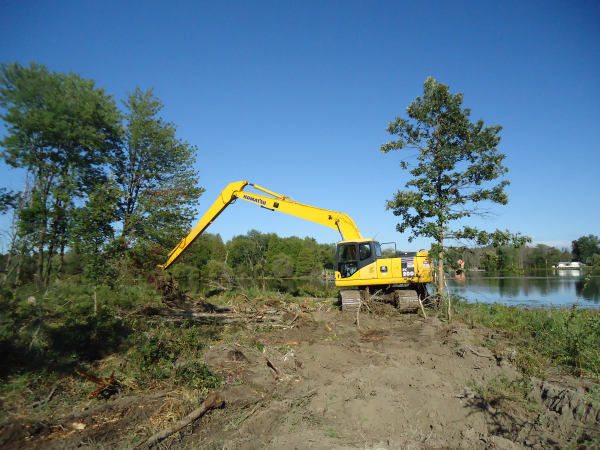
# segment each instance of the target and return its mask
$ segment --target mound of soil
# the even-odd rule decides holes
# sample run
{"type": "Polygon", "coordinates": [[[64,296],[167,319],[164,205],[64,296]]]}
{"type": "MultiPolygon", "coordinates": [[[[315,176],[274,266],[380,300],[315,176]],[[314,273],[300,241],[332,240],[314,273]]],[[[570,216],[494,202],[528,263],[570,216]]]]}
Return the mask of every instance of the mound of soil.
{"type": "MultiPolygon", "coordinates": [[[[544,449],[583,448],[581,443],[599,439],[599,409],[585,402],[585,389],[573,380],[562,378],[560,384],[533,379],[522,408],[517,400],[490,404],[479,392],[493,380],[518,380],[520,375],[514,367],[477,343],[488,330],[472,329],[463,324],[444,325],[435,319],[422,320],[412,316],[389,318],[360,316],[360,330],[355,324],[356,316],[338,312],[315,312],[315,323],[301,322],[293,328],[240,338],[232,343],[223,343],[208,349],[203,356],[204,363],[227,380],[220,391],[226,407],[209,414],[166,442],[171,448],[240,449],[427,449],[431,448],[498,449],[540,448],[544,449]]],[[[76,448],[85,444],[92,448],[129,448],[149,435],[146,425],[169,395],[161,395],[120,398],[75,414],[41,424],[9,424],[0,430],[0,447],[5,448],[76,448]]]]}

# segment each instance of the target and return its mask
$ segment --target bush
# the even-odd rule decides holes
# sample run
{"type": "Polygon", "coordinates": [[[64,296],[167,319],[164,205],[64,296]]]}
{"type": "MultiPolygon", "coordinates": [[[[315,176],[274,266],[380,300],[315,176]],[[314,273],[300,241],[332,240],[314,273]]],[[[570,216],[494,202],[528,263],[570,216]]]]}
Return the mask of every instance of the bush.
{"type": "Polygon", "coordinates": [[[223,378],[213,373],[199,360],[203,346],[201,337],[209,339],[215,336],[217,330],[208,326],[198,327],[191,322],[183,326],[178,326],[174,324],[164,324],[145,333],[138,333],[128,358],[133,367],[133,372],[137,373],[138,380],[145,384],[149,384],[157,382],[166,382],[184,387],[196,389],[219,387],[223,378]]]}

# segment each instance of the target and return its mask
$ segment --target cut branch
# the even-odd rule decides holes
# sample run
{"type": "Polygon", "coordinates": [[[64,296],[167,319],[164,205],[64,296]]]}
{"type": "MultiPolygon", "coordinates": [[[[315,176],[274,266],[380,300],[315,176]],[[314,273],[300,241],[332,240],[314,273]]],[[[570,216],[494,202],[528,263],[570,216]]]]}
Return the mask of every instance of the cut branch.
{"type": "Polygon", "coordinates": [[[202,405],[187,416],[172,426],[152,436],[136,446],[131,450],[140,450],[143,448],[149,448],[159,443],[170,436],[186,427],[188,425],[198,419],[208,411],[217,407],[220,407],[224,403],[218,392],[213,391],[202,404],[202,405]]]}

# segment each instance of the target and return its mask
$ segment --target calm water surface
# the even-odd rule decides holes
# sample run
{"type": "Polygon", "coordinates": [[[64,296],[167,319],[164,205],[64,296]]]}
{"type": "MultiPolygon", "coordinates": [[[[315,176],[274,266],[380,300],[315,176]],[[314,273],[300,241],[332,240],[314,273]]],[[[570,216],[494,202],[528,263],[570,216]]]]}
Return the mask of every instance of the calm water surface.
{"type": "Polygon", "coordinates": [[[478,301],[488,303],[496,302],[514,305],[542,306],[546,305],[559,306],[570,306],[578,302],[581,307],[600,307],[600,272],[596,270],[584,291],[585,279],[590,273],[590,268],[584,268],[579,270],[524,270],[519,274],[511,271],[491,272],[467,272],[461,276],[448,276],[448,287],[450,291],[463,296],[472,302],[478,301]]]}

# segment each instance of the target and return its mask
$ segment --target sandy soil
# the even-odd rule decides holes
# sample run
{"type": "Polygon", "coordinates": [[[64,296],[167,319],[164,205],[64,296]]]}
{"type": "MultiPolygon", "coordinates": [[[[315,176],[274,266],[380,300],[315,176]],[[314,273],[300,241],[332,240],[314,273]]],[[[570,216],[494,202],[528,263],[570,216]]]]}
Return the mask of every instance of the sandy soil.
{"type": "MultiPolygon", "coordinates": [[[[454,323],[450,325],[406,315],[393,318],[361,316],[359,329],[352,314],[333,312],[314,312],[314,321],[304,321],[291,329],[254,335],[214,346],[204,353],[204,361],[228,380],[220,390],[226,404],[223,408],[212,412],[155,448],[188,449],[416,449],[503,449],[538,448],[542,449],[597,448],[598,444],[580,446],[585,440],[598,439],[600,413],[598,408],[586,403],[582,384],[564,376],[548,381],[532,380],[526,402],[507,399],[492,405],[476,392],[478,386],[486,386],[493,380],[518,380],[521,374],[505,359],[496,356],[480,344],[486,339],[494,338],[495,331],[454,323]]],[[[4,449],[67,449],[76,448],[129,449],[174,418],[166,415],[167,407],[184,394],[174,391],[141,396],[132,395],[92,404],[89,408],[43,423],[11,423],[0,429],[0,447],[4,449]]]]}

